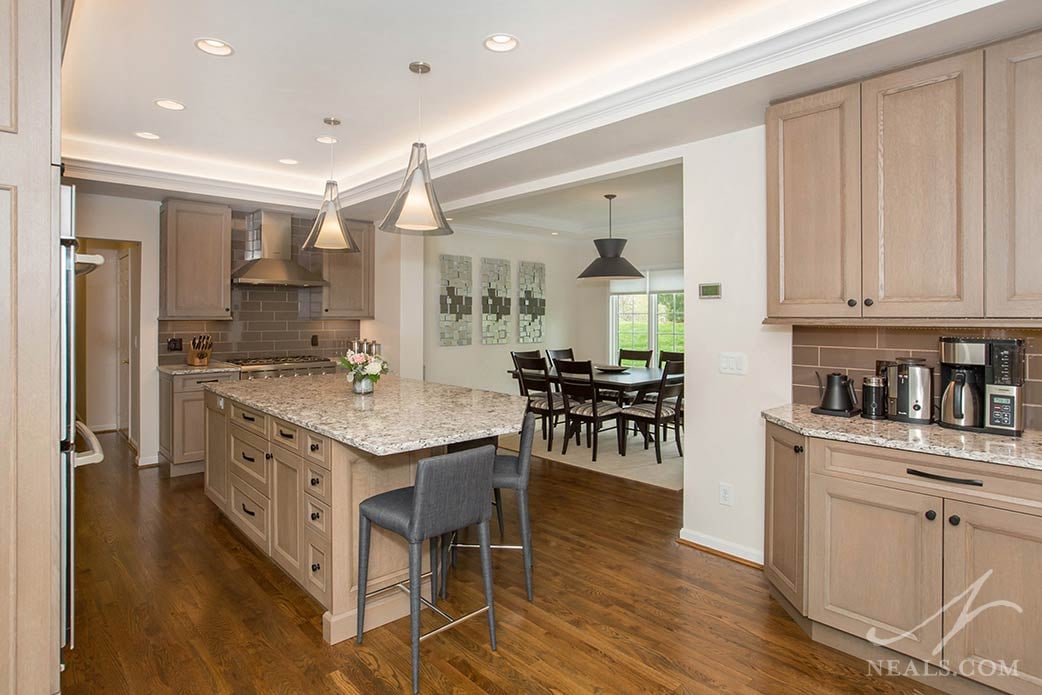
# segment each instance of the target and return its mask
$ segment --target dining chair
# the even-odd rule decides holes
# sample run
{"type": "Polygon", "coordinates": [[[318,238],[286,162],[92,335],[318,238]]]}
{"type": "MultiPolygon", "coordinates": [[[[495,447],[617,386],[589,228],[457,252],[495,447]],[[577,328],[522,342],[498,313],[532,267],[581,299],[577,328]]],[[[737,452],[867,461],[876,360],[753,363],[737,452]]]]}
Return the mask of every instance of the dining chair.
{"type": "Polygon", "coordinates": [[[569,347],[570,348],[558,349],[555,350],[547,349],[547,356],[552,363],[559,359],[568,360],[574,360],[574,353],[573,349],[569,347]]]}
{"type": "MultiPolygon", "coordinates": [[[[682,409],[684,388],[683,377],[683,362],[665,362],[662,376],[654,402],[640,401],[628,406],[622,410],[623,425],[633,421],[644,436],[644,445],[647,450],[650,441],[654,440],[657,463],[662,464],[661,445],[670,426],[674,429],[677,451],[683,457],[681,438],[681,421],[680,414],[682,409]]],[[[621,442],[625,448],[625,438],[621,442]]]]}
{"type": "Polygon", "coordinates": [[[653,354],[653,350],[641,350],[619,349],[618,365],[623,366],[623,361],[638,363],[631,366],[642,366],[646,368],[650,367],[653,354]]]}
{"type": "Polygon", "coordinates": [[[598,435],[602,423],[608,420],[615,420],[618,439],[619,455],[624,455],[624,431],[621,418],[622,409],[615,403],[601,400],[593,379],[593,370],[591,361],[574,361],[558,359],[554,363],[557,371],[565,408],[566,426],[562,454],[566,454],[569,441],[574,434],[578,445],[583,424],[586,424],[587,444],[590,445],[592,432],[592,461],[596,462],[598,446],[598,435]]]}
{"type": "MultiPolygon", "coordinates": [[[[528,358],[530,359],[541,358],[541,353],[538,349],[533,351],[511,351],[511,357],[513,362],[517,356],[528,358]]],[[[518,375],[517,380],[521,397],[526,397],[529,395],[526,391],[525,385],[522,379],[518,375]]],[[[517,369],[515,360],[515,370],[517,369]]]]}
{"type": "Polygon", "coordinates": [[[539,415],[541,419],[543,438],[548,441],[547,450],[551,452],[554,431],[560,415],[566,413],[563,395],[552,391],[550,377],[545,360],[541,357],[524,357],[515,353],[513,358],[523,395],[527,397],[526,411],[539,415]]]}
{"type": "Polygon", "coordinates": [[[659,356],[659,367],[662,368],[666,362],[674,361],[684,363],[684,352],[660,351],[659,356]]]}

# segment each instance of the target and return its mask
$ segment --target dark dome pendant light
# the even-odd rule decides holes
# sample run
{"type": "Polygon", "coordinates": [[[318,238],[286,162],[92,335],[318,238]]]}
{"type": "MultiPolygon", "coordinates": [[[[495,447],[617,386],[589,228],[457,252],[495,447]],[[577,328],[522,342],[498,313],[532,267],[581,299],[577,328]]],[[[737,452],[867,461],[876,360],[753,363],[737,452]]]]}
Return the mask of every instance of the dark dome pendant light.
{"type": "Polygon", "coordinates": [[[617,239],[612,237],[612,201],[618,196],[607,193],[604,197],[609,201],[609,237],[593,240],[599,255],[576,279],[627,279],[644,278],[643,274],[621,255],[627,242],[627,239],[617,239]]]}

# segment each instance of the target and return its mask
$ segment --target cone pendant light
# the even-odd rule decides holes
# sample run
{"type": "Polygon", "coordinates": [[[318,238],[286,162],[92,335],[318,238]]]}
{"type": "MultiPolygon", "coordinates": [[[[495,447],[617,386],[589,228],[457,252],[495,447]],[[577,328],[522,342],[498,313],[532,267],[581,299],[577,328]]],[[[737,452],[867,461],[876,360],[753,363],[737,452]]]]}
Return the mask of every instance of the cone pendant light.
{"type": "Polygon", "coordinates": [[[644,278],[643,274],[628,261],[622,257],[622,252],[627,242],[627,239],[616,239],[612,237],[612,201],[616,198],[616,194],[607,194],[603,196],[609,201],[609,237],[593,240],[599,255],[577,278],[579,279],[621,279],[644,278]]]}
{"type": "MultiPolygon", "coordinates": [[[[300,250],[307,252],[315,251],[326,252],[355,253],[360,251],[359,246],[351,236],[342,218],[340,211],[338,186],[333,175],[333,148],[336,142],[336,138],[326,137],[330,145],[330,178],[326,183],[323,199],[315,223],[300,250]]],[[[326,125],[335,126],[340,125],[340,119],[329,117],[322,120],[326,125]]]]}
{"type": "MultiPolygon", "coordinates": [[[[448,235],[453,233],[441,209],[432,183],[428,165],[426,146],[421,140],[413,143],[406,173],[399,191],[379,228],[386,232],[409,235],[430,236],[448,235]]],[[[428,63],[420,61],[409,64],[410,71],[421,77],[432,69],[428,63]]],[[[418,109],[418,116],[423,112],[418,109]]]]}

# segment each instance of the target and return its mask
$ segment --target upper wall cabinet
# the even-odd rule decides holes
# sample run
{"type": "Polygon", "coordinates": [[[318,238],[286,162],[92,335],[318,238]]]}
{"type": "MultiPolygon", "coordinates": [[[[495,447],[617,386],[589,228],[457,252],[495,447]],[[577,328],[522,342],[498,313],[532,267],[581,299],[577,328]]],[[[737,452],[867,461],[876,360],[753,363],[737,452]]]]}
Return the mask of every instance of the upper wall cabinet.
{"type": "Polygon", "coordinates": [[[374,317],[374,267],[375,235],[373,223],[349,221],[347,225],[351,235],[360,247],[360,253],[323,253],[323,277],[330,284],[323,289],[322,305],[324,318],[370,319],[374,317]]]}
{"type": "Polygon", "coordinates": [[[986,314],[990,317],[1042,317],[1042,228],[1042,93],[1042,35],[1034,34],[986,49],[985,144],[987,175],[986,200],[986,314]]]}
{"type": "Polygon", "coordinates": [[[983,273],[984,230],[983,225],[983,51],[976,51],[878,77],[862,83],[862,181],[863,317],[982,317],[984,310],[983,273]]]}
{"type": "Polygon", "coordinates": [[[160,246],[160,319],[231,319],[231,209],[227,206],[180,200],[166,200],[160,212],[161,241],[160,246]]]}
{"type": "Polygon", "coordinates": [[[771,106],[766,115],[768,186],[768,314],[782,317],[861,316],[861,277],[860,86],[850,85],[771,106]]]}

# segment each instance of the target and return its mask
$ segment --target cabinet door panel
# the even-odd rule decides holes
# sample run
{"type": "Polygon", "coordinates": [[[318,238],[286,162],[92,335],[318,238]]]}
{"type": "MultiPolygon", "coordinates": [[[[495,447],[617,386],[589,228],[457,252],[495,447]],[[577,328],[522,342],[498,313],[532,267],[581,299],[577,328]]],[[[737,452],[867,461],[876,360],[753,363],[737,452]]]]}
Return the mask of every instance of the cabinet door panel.
{"type": "Polygon", "coordinates": [[[771,106],[767,113],[768,222],[768,315],[783,317],[861,317],[860,85],[850,85],[771,106]]]}
{"type": "Polygon", "coordinates": [[[945,520],[958,516],[959,525],[944,523],[944,603],[954,602],[945,610],[944,632],[954,632],[945,646],[945,658],[952,666],[969,677],[1006,692],[1042,694],[1042,583],[1042,518],[963,502],[945,500],[945,520]],[[1017,674],[1003,673],[991,665],[1000,662],[1010,665],[1017,661],[1017,674]],[[974,612],[995,601],[1008,601],[1017,605],[1024,611],[1018,614],[1013,607],[998,605],[974,612]],[[972,599],[967,593],[978,581],[980,589],[972,599]],[[957,630],[964,612],[962,628],[957,630]]]}
{"type": "Polygon", "coordinates": [[[864,317],[983,317],[983,53],[977,51],[875,78],[862,84],[863,287],[864,317]]]}
{"type": "Polygon", "coordinates": [[[1042,194],[1042,95],[1042,34],[1035,34],[988,48],[985,53],[987,75],[985,100],[986,128],[986,284],[986,314],[990,317],[1042,317],[1042,274],[1039,270],[1039,261],[1042,257],[1042,194]]]}
{"type": "Polygon", "coordinates": [[[161,318],[230,319],[231,293],[231,209],[226,206],[175,200],[165,202],[161,217],[162,238],[161,279],[161,318]]]}
{"type": "Polygon", "coordinates": [[[323,316],[334,318],[372,318],[374,314],[373,281],[374,250],[375,238],[373,225],[368,223],[348,222],[349,232],[361,248],[359,253],[323,253],[323,276],[329,284],[323,291],[323,316]]]}
{"type": "Polygon", "coordinates": [[[810,488],[809,618],[866,639],[872,630],[889,648],[926,661],[936,662],[941,657],[932,653],[941,640],[943,499],[839,478],[812,474],[810,488]],[[933,521],[925,515],[933,510],[933,521]]]}
{"type": "Polygon", "coordinates": [[[769,423],[766,430],[764,571],[766,576],[780,593],[805,616],[806,610],[804,553],[805,533],[804,518],[806,475],[805,454],[806,442],[803,436],[769,423]]]}
{"type": "Polygon", "coordinates": [[[205,409],[203,392],[173,393],[173,463],[182,463],[202,460],[205,456],[205,409]]]}
{"type": "Polygon", "coordinates": [[[228,453],[227,418],[220,399],[208,393],[206,412],[206,462],[204,472],[204,483],[207,496],[220,508],[224,509],[227,503],[228,487],[228,453]],[[213,407],[209,404],[213,400],[213,407]]]}
{"type": "Polygon", "coordinates": [[[302,540],[302,512],[301,475],[302,461],[299,455],[284,451],[280,446],[272,446],[271,451],[273,457],[272,466],[273,504],[271,554],[273,558],[287,573],[296,578],[301,578],[302,540]]]}

